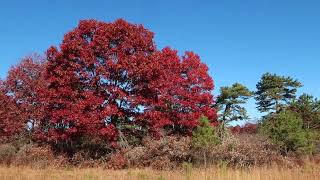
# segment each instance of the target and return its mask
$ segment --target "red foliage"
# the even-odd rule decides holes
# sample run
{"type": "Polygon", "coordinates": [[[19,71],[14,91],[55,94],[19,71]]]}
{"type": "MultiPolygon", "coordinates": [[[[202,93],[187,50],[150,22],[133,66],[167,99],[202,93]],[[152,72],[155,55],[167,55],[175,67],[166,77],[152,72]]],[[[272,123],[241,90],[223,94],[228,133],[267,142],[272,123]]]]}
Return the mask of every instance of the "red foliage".
{"type": "Polygon", "coordinates": [[[46,76],[50,85],[45,92],[46,101],[50,105],[46,108],[49,113],[48,136],[54,140],[71,138],[72,136],[85,135],[101,136],[110,141],[116,141],[119,129],[128,125],[137,125],[143,127],[147,127],[149,131],[159,133],[159,129],[165,126],[172,125],[174,132],[182,127],[191,130],[197,125],[199,117],[204,114],[214,121],[216,117],[215,109],[209,107],[214,103],[211,93],[214,87],[206,65],[200,62],[200,58],[192,52],[188,52],[181,58],[177,56],[177,52],[168,48],[158,52],[153,41],[153,33],[147,30],[143,26],[130,24],[123,20],[118,20],[113,23],[106,23],[93,20],[80,21],[78,28],[66,34],[59,50],[53,47],[47,51],[48,62],[46,76]]]}
{"type": "Polygon", "coordinates": [[[246,124],[242,127],[238,125],[239,126],[231,127],[230,129],[232,133],[243,134],[256,134],[258,130],[258,125],[256,124],[248,123],[246,124]]]}
{"type": "Polygon", "coordinates": [[[19,111],[19,110],[13,101],[5,94],[3,90],[3,86],[1,84],[0,95],[0,137],[1,139],[5,137],[11,136],[22,131],[25,126],[24,125],[21,121],[21,117],[19,111]]]}
{"type": "Polygon", "coordinates": [[[116,140],[117,136],[115,127],[132,122],[132,118],[137,117],[140,113],[138,107],[143,105],[147,96],[152,95],[147,86],[149,81],[154,77],[152,70],[153,65],[152,52],[155,50],[152,38],[153,34],[142,27],[137,25],[132,25],[122,20],[119,20],[113,23],[105,23],[92,20],[80,21],[78,27],[65,35],[63,42],[60,47],[60,51],[55,48],[50,48],[47,53],[48,61],[46,76],[50,85],[45,92],[46,102],[50,103],[47,109],[49,113],[49,137],[54,140],[61,139],[68,139],[73,136],[86,135],[101,136],[109,140],[116,140]]]}
{"type": "Polygon", "coordinates": [[[159,79],[150,86],[158,90],[157,99],[147,107],[145,116],[150,122],[152,130],[156,130],[165,126],[175,133],[176,132],[180,133],[184,131],[190,132],[193,128],[197,126],[201,115],[205,115],[214,123],[217,118],[215,109],[211,108],[213,101],[213,97],[211,93],[214,87],[213,80],[208,74],[208,68],[205,64],[201,63],[199,56],[191,52],[186,52],[184,56],[181,58],[177,55],[177,51],[168,48],[166,48],[159,52],[157,58],[160,65],[159,73],[162,73],[159,79]]]}
{"type": "Polygon", "coordinates": [[[202,63],[198,55],[187,51],[183,57],[177,56],[177,51],[168,48],[158,51],[153,41],[153,34],[141,25],[134,25],[120,19],[112,23],[106,23],[93,20],[80,21],[79,25],[72,31],[66,34],[60,48],[51,47],[46,53],[47,63],[40,62],[34,57],[26,58],[17,66],[12,68],[5,83],[6,92],[20,109],[23,121],[31,123],[40,136],[39,137],[56,142],[63,140],[69,141],[82,136],[99,137],[109,141],[114,147],[119,134],[132,135],[138,131],[148,131],[156,135],[160,135],[163,128],[173,133],[190,132],[196,126],[201,115],[207,116],[212,122],[216,124],[216,111],[212,108],[213,100],[211,93],[214,87],[213,81],[208,74],[208,67],[202,63]]]}
{"type": "Polygon", "coordinates": [[[4,82],[5,88],[6,93],[9,94],[12,99],[18,107],[21,114],[22,121],[26,124],[33,130],[37,126],[44,115],[44,107],[41,100],[40,93],[45,87],[46,83],[43,77],[44,68],[44,64],[43,60],[39,55],[34,55],[23,59],[20,64],[11,68],[8,74],[6,81],[4,82]]]}

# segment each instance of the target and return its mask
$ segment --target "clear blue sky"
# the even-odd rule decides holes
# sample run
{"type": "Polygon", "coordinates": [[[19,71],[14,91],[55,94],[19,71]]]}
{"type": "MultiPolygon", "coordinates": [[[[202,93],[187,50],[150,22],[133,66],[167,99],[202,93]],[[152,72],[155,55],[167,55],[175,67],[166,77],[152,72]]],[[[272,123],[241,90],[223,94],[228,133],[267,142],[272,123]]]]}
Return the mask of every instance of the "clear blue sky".
{"type": "MultiPolygon", "coordinates": [[[[182,52],[186,50],[192,50],[199,54],[204,62],[209,66],[211,74],[215,81],[218,90],[219,86],[229,85],[237,81],[243,83],[253,90],[256,83],[264,72],[269,72],[296,77],[305,85],[299,93],[307,92],[320,98],[320,0],[312,0],[210,0],[184,1],[172,0],[161,1],[141,0],[99,0],[36,0],[21,1],[15,0],[1,0],[0,5],[0,32],[1,36],[0,51],[0,77],[4,78],[10,66],[18,63],[20,58],[33,52],[43,53],[51,45],[58,45],[61,41],[64,33],[73,29],[77,24],[79,20],[91,18],[106,21],[112,21],[118,18],[123,18],[131,22],[142,24],[155,33],[155,40],[159,48],[170,45],[182,52]]],[[[255,110],[254,102],[250,100],[248,107],[250,114],[253,118],[260,116],[255,110]]]]}

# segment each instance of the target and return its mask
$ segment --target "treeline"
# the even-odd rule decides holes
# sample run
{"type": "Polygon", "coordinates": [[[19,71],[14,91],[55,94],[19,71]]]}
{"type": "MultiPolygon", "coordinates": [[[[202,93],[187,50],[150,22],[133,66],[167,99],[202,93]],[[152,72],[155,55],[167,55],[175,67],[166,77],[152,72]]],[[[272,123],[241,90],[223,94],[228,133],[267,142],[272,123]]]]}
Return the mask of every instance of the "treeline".
{"type": "Polygon", "coordinates": [[[187,52],[180,58],[177,51],[168,47],[158,51],[153,40],[154,34],[140,25],[131,24],[123,20],[107,23],[94,20],[81,21],[76,28],[65,35],[59,48],[50,47],[44,56],[34,55],[24,58],[18,65],[11,68],[6,79],[0,82],[0,162],[13,165],[33,165],[46,166],[53,163],[59,166],[71,165],[84,166],[102,166],[108,168],[116,168],[150,166],[157,168],[174,168],[187,163],[202,165],[225,163],[232,166],[270,165],[276,158],[279,163],[285,163],[283,157],[293,153],[296,157],[307,154],[315,156],[319,144],[320,112],[320,102],[308,94],[296,97],[297,88],[302,87],[301,83],[294,79],[273,74],[264,74],[257,86],[257,90],[253,92],[239,82],[229,87],[222,87],[218,96],[214,98],[212,94],[214,83],[208,72],[208,68],[194,52],[187,52]],[[249,119],[244,105],[250,97],[255,97],[259,110],[266,114],[258,124],[249,124],[244,127],[229,128],[230,122],[249,119]]]}
{"type": "Polygon", "coordinates": [[[256,91],[252,92],[243,85],[237,83],[232,85],[231,87],[222,87],[215,106],[220,110],[221,113],[219,121],[223,124],[233,121],[247,119],[248,117],[246,110],[243,106],[250,97],[252,97],[256,100],[257,108],[264,115],[256,125],[252,124],[248,124],[243,127],[244,128],[236,127],[231,128],[231,131],[238,132],[252,133],[256,132],[264,135],[271,139],[275,144],[279,145],[281,153],[285,155],[291,152],[302,154],[312,154],[319,150],[320,114],[320,101],[311,95],[305,94],[305,93],[298,97],[296,94],[298,88],[302,87],[302,83],[291,77],[280,76],[275,74],[266,73],[262,75],[261,79],[256,86],[256,91]]]}

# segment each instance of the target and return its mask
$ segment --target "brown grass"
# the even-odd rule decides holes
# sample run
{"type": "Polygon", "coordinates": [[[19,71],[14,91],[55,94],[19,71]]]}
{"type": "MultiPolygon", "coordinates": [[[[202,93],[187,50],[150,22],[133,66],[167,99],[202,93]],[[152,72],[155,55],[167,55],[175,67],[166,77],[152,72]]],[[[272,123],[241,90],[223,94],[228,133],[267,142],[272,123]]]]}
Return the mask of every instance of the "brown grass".
{"type": "Polygon", "coordinates": [[[13,179],[20,180],[48,180],[55,179],[62,180],[66,179],[91,180],[102,180],[107,179],[114,180],[146,180],[150,179],[161,180],[185,180],[183,179],[189,180],[194,179],[205,180],[209,179],[216,180],[243,180],[269,180],[273,179],[286,180],[315,180],[320,178],[320,166],[313,165],[309,165],[302,168],[288,169],[283,169],[275,167],[273,168],[256,168],[249,170],[235,170],[223,168],[194,169],[190,169],[185,171],[157,171],[149,169],[140,169],[118,170],[106,170],[98,168],[84,169],[74,168],[76,169],[54,169],[50,168],[46,169],[37,169],[17,167],[0,167],[0,180],[9,180],[13,179]]]}

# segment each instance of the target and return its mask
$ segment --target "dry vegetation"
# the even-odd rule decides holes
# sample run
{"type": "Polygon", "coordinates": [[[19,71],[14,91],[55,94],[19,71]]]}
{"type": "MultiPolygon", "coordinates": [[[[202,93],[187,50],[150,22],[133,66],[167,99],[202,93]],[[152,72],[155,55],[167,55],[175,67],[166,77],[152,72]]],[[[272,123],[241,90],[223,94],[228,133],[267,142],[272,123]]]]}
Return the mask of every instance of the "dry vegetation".
{"type": "Polygon", "coordinates": [[[26,146],[19,150],[16,155],[12,154],[12,147],[7,145],[1,147],[4,148],[0,152],[5,153],[8,158],[7,162],[12,162],[0,166],[0,180],[5,179],[12,180],[16,179],[29,180],[73,179],[100,180],[104,179],[131,180],[131,179],[144,180],[152,179],[159,180],[176,180],[183,179],[190,180],[194,179],[205,180],[225,180],[229,179],[260,180],[274,179],[285,180],[315,180],[320,178],[320,158],[315,157],[311,160],[307,160],[297,159],[293,157],[282,157],[275,151],[274,147],[263,138],[256,135],[239,135],[236,137],[231,136],[225,142],[210,151],[208,155],[208,159],[211,165],[209,168],[205,168],[199,164],[203,160],[194,152],[190,151],[190,138],[183,138],[171,137],[157,141],[149,139],[144,140],[143,146],[134,148],[128,151],[116,153],[107,162],[89,160],[79,155],[80,158],[73,157],[70,163],[65,157],[57,158],[48,147],[26,146]],[[188,159],[192,161],[194,165],[187,163],[188,159]]]}
{"type": "Polygon", "coordinates": [[[210,179],[217,179],[221,180],[228,179],[237,180],[235,179],[251,180],[267,180],[271,179],[292,180],[298,179],[305,180],[314,180],[319,179],[320,173],[320,166],[309,165],[302,168],[284,169],[275,167],[271,168],[256,168],[248,170],[236,170],[219,167],[221,168],[196,169],[188,168],[183,170],[169,171],[159,171],[148,169],[139,169],[117,170],[105,170],[100,168],[82,169],[77,168],[73,169],[54,169],[50,168],[42,169],[20,168],[16,167],[0,167],[0,179],[6,180],[7,179],[31,180],[62,179],[80,179],[78,180],[87,179],[97,180],[104,179],[131,180],[131,179],[144,180],[151,179],[160,180],[171,179],[175,180],[184,179],[199,179],[203,180],[210,179]]]}

